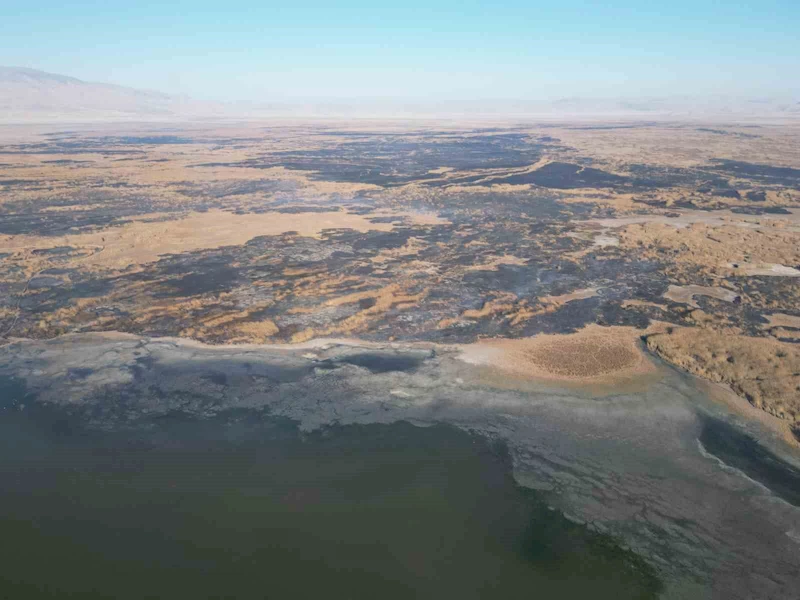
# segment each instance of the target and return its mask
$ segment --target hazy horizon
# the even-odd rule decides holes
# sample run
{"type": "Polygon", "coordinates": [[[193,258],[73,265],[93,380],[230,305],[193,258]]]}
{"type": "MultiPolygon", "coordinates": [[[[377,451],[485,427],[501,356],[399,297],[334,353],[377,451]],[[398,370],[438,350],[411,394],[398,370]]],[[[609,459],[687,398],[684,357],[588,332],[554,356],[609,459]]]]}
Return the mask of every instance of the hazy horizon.
{"type": "Polygon", "coordinates": [[[485,600],[529,597],[605,600],[768,600],[797,597],[800,562],[800,47],[800,2],[787,0],[559,1],[252,2],[43,2],[0,6],[0,474],[1,598],[52,599],[352,598],[485,600]]]}
{"type": "Polygon", "coordinates": [[[316,2],[271,8],[244,1],[221,8],[209,2],[139,3],[134,7],[88,3],[21,5],[0,9],[5,26],[0,43],[0,63],[66,75],[85,80],[189,96],[198,100],[232,102],[473,102],[551,102],[565,98],[642,100],[667,97],[798,98],[800,82],[789,74],[800,71],[800,44],[796,34],[800,21],[800,6],[784,0],[728,5],[706,0],[643,7],[627,0],[605,8],[574,0],[554,3],[511,1],[490,6],[444,0],[431,5],[415,1],[380,7],[352,0],[334,5],[316,2]]]}

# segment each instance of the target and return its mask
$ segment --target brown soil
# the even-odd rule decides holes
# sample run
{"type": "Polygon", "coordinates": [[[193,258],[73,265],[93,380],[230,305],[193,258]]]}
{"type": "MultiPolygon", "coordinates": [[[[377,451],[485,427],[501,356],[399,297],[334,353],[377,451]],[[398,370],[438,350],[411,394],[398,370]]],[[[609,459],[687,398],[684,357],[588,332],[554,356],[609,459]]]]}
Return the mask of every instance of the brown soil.
{"type": "Polygon", "coordinates": [[[769,323],[765,327],[766,329],[777,328],[775,327],[800,329],[800,316],[796,316],[780,313],[777,313],[769,315],[765,315],[769,323]]]}
{"type": "Polygon", "coordinates": [[[75,261],[81,265],[116,268],[156,261],[161,255],[243,244],[256,236],[275,235],[295,231],[300,235],[317,237],[326,229],[346,228],[364,232],[369,230],[390,231],[394,226],[386,223],[374,223],[365,217],[340,210],[318,213],[288,213],[270,212],[259,214],[237,214],[220,210],[210,210],[206,212],[193,212],[180,219],[160,220],[164,215],[145,215],[122,225],[97,232],[56,237],[40,237],[25,235],[0,235],[0,251],[27,252],[37,249],[68,246],[85,250],[85,255],[75,261]]]}
{"type": "Polygon", "coordinates": [[[648,348],[666,360],[690,372],[715,382],[728,384],[737,393],[743,396],[753,405],[791,423],[796,426],[800,425],[800,350],[793,344],[781,342],[770,338],[757,338],[700,328],[678,328],[669,333],[654,334],[647,338],[648,348]]]}
{"type": "Polygon", "coordinates": [[[800,247],[797,234],[787,221],[778,220],[764,221],[758,229],[743,227],[732,224],[719,226],[696,223],[682,229],[662,223],[646,223],[629,225],[620,234],[621,247],[636,250],[644,257],[662,259],[667,256],[676,263],[700,265],[725,274],[736,274],[737,267],[731,265],[737,263],[744,274],[744,265],[771,264],[793,265],[800,263],[800,247]]]}
{"type": "Polygon", "coordinates": [[[489,340],[462,347],[462,359],[471,364],[482,365],[502,371],[514,377],[600,385],[602,387],[621,385],[641,376],[653,374],[657,371],[638,345],[641,331],[628,327],[605,327],[591,325],[573,334],[559,335],[539,335],[531,338],[515,340],[506,339],[489,340]]]}
{"type": "Polygon", "coordinates": [[[738,295],[734,292],[724,288],[693,285],[683,286],[670,285],[667,291],[663,295],[664,298],[680,303],[684,303],[696,308],[698,308],[698,304],[695,300],[695,296],[705,296],[728,302],[733,302],[738,295]]]}

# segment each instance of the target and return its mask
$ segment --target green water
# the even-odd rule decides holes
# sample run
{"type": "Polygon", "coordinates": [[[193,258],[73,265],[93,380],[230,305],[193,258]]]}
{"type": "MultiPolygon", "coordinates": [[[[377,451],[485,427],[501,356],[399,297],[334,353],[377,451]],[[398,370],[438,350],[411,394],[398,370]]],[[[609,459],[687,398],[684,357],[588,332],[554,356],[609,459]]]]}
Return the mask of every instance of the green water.
{"type": "Polygon", "coordinates": [[[480,438],[447,426],[420,428],[405,424],[334,427],[307,436],[288,424],[250,415],[195,421],[173,419],[126,431],[90,432],[71,419],[5,410],[0,417],[0,531],[0,598],[72,597],[89,598],[583,598],[648,598],[656,596],[660,584],[646,565],[608,539],[569,522],[514,483],[506,451],[480,438]]]}

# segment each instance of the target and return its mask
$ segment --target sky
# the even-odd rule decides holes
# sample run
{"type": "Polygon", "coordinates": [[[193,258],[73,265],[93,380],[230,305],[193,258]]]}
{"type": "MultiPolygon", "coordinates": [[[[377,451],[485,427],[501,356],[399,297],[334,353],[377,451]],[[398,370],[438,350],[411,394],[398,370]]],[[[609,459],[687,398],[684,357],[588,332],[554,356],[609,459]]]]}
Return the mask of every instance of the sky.
{"type": "Polygon", "coordinates": [[[745,97],[800,97],[800,0],[676,0],[662,1],[497,0],[489,3],[470,0],[335,1],[291,0],[281,4],[260,0],[130,1],[123,3],[112,1],[0,0],[0,65],[29,67],[90,80],[187,95],[204,100],[268,102],[272,101],[390,99],[441,101],[493,99],[547,101],[563,98],[643,98],[677,96],[730,95],[745,97]]]}

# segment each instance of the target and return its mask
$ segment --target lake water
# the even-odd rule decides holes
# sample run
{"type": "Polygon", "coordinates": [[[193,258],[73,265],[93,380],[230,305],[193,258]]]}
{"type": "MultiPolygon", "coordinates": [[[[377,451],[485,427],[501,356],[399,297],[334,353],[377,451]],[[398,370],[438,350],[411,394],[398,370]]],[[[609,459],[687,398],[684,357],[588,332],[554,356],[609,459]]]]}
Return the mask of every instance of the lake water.
{"type": "Polygon", "coordinates": [[[723,598],[792,598],[800,576],[800,466],[796,452],[758,421],[748,420],[705,393],[692,377],[660,365],[660,376],[637,387],[601,393],[534,383],[518,386],[484,376],[452,350],[393,349],[335,343],[314,350],[261,347],[207,347],[175,340],[116,335],[75,336],[7,345],[0,352],[0,518],[4,539],[0,556],[0,597],[163,597],[464,597],[723,598]]]}
{"type": "Polygon", "coordinates": [[[168,418],[120,431],[92,432],[63,411],[37,408],[3,412],[0,421],[0,525],[4,538],[0,554],[0,595],[7,598],[61,597],[75,595],[84,598],[323,597],[438,598],[543,597],[650,598],[659,590],[659,582],[645,562],[620,549],[612,539],[570,522],[514,482],[506,448],[450,426],[417,427],[409,424],[335,426],[304,435],[289,421],[238,411],[211,419],[168,418]]]}

